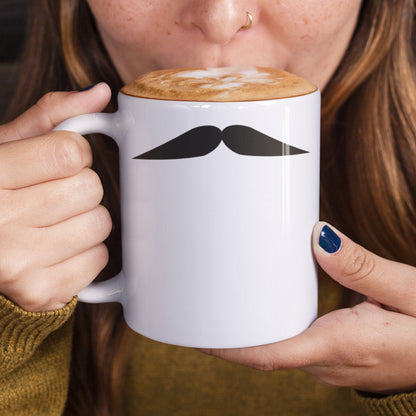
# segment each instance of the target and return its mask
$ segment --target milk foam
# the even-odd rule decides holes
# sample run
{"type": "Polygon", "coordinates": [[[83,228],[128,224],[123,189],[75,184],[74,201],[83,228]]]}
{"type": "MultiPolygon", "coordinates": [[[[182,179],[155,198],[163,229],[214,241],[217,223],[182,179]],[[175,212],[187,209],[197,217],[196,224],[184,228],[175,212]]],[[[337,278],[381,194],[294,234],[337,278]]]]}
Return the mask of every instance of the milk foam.
{"type": "Polygon", "coordinates": [[[225,93],[233,94],[232,89],[240,89],[249,84],[272,84],[276,83],[277,79],[272,77],[269,72],[260,71],[258,68],[234,68],[232,74],[230,74],[230,68],[209,68],[202,70],[191,70],[178,73],[172,78],[187,79],[196,79],[200,81],[199,88],[210,88],[216,90],[221,90],[225,93]]]}
{"type": "Polygon", "coordinates": [[[261,100],[301,95],[307,94],[316,91],[316,87],[303,79],[285,71],[271,68],[251,67],[223,67],[221,68],[177,69],[156,71],[144,75],[122,89],[122,93],[140,97],[171,100],[202,101],[244,101],[261,100]]]}

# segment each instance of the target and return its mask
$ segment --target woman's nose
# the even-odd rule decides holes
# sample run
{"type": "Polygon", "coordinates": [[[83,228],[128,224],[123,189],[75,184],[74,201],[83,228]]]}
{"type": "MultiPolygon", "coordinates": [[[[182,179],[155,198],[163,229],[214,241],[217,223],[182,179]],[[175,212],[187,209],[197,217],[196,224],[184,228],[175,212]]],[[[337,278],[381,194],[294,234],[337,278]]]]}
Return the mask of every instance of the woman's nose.
{"type": "Polygon", "coordinates": [[[241,28],[247,24],[248,20],[248,16],[246,11],[242,6],[242,2],[235,0],[193,0],[184,14],[183,23],[188,27],[198,28],[209,42],[221,45],[227,44],[241,28]]]}

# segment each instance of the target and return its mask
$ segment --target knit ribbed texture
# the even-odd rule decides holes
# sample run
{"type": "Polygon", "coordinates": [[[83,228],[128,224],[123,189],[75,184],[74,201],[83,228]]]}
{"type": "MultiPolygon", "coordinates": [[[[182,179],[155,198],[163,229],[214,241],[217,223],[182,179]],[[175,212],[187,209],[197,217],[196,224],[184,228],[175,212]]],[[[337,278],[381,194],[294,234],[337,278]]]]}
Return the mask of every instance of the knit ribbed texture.
{"type": "Polygon", "coordinates": [[[368,409],[368,413],[381,416],[416,416],[416,393],[406,393],[386,396],[374,397],[370,394],[359,392],[357,394],[359,402],[360,402],[368,409]]]}
{"type": "Polygon", "coordinates": [[[44,340],[47,336],[66,322],[74,310],[77,302],[75,297],[70,303],[60,310],[48,312],[28,312],[22,309],[0,294],[0,368],[2,375],[11,370],[30,357],[36,349],[44,340]]]}
{"type": "Polygon", "coordinates": [[[60,310],[49,312],[34,313],[25,311],[0,295],[0,416],[6,415],[15,416],[57,416],[62,414],[65,404],[68,390],[72,337],[72,315],[77,302],[75,297],[70,303],[60,310]]]}

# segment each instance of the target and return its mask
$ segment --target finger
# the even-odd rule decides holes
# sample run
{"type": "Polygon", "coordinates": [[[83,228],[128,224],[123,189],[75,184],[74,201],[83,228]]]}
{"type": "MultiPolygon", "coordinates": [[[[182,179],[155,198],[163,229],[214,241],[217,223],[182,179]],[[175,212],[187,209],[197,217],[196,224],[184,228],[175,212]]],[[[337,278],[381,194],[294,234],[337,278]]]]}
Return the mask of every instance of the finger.
{"type": "Polygon", "coordinates": [[[110,215],[106,208],[100,205],[91,211],[69,219],[61,223],[52,226],[35,230],[35,239],[40,242],[38,247],[33,247],[34,262],[38,259],[42,259],[39,266],[46,267],[54,265],[83,252],[101,243],[109,236],[112,226],[110,215]]]}
{"type": "Polygon", "coordinates": [[[316,329],[312,327],[296,336],[286,340],[271,344],[253,347],[236,349],[201,349],[200,351],[223,359],[250,367],[265,371],[272,371],[286,369],[297,369],[321,364],[325,359],[328,354],[328,346],[327,338],[316,329]]]}
{"type": "Polygon", "coordinates": [[[408,265],[391,261],[380,257],[370,252],[354,242],[337,230],[324,223],[319,223],[314,227],[313,238],[313,250],[318,263],[327,274],[344,286],[369,297],[384,305],[394,308],[405,314],[416,316],[416,269],[408,265]]]}
{"type": "MultiPolygon", "coordinates": [[[[55,265],[47,269],[45,275],[51,283],[49,289],[53,293],[62,292],[62,303],[67,303],[73,296],[77,294],[93,281],[104,268],[107,265],[109,256],[107,247],[103,244],[99,244],[73,257],[55,265]],[[58,277],[63,276],[63,278],[58,277]]],[[[57,309],[56,305],[51,309],[57,309]]]]}
{"type": "Polygon", "coordinates": [[[86,212],[90,211],[100,204],[103,196],[103,190],[101,182],[97,174],[90,169],[84,168],[79,174],[63,179],[55,180],[24,188],[12,191],[2,197],[1,203],[2,207],[2,214],[0,219],[0,223],[8,223],[19,222],[29,227],[45,227],[53,225],[86,212]]]}
{"type": "Polygon", "coordinates": [[[60,123],[67,119],[78,115],[102,111],[109,102],[111,95],[111,91],[108,85],[104,83],[100,83],[89,90],[81,92],[51,92],[42,97],[37,103],[20,116],[11,122],[0,126],[0,143],[22,139],[41,135],[50,131],[60,123]]]}
{"type": "Polygon", "coordinates": [[[72,176],[80,172],[84,168],[92,165],[92,152],[89,144],[86,139],[76,133],[64,131],[56,131],[37,138],[32,138],[6,143],[0,145],[0,188],[5,189],[16,189],[56,179],[72,176]]]}
{"type": "Polygon", "coordinates": [[[25,310],[32,312],[41,312],[59,309],[67,303],[93,280],[107,264],[108,260],[108,251],[104,244],[99,244],[79,254],[53,266],[25,274],[26,278],[15,282],[8,292],[8,297],[25,310]]]}

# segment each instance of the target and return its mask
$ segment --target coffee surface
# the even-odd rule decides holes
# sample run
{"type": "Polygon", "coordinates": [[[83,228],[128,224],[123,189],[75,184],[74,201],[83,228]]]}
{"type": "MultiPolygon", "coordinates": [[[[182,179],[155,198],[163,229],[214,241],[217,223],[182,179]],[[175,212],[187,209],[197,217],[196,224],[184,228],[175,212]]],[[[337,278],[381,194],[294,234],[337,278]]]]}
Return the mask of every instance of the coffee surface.
{"type": "Polygon", "coordinates": [[[122,88],[121,92],[127,95],[153,99],[184,101],[228,102],[239,101],[253,101],[284,98],[308,94],[316,91],[317,87],[302,78],[282,70],[262,67],[247,67],[241,68],[229,67],[221,68],[181,69],[161,70],[147,73],[122,88]]]}

